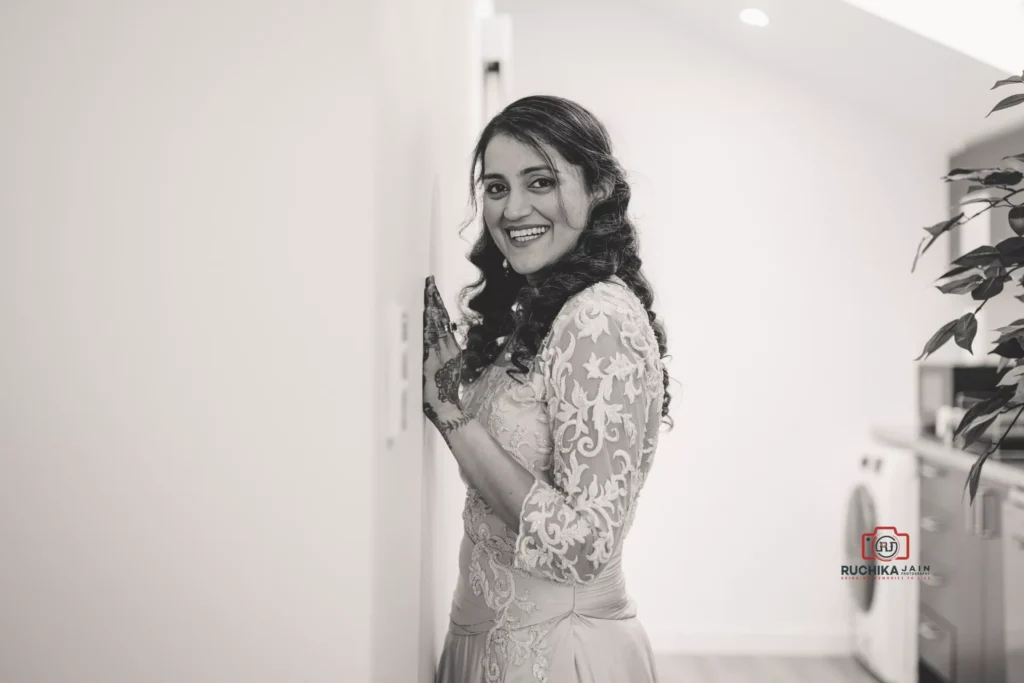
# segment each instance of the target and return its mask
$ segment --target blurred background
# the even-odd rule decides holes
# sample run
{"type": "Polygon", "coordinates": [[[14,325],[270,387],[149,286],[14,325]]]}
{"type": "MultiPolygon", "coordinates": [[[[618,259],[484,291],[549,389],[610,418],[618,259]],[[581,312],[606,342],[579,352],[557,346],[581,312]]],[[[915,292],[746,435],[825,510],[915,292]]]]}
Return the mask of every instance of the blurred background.
{"type": "MultiPolygon", "coordinates": [[[[1009,448],[987,465],[981,505],[959,499],[971,455],[945,446],[943,420],[993,380],[984,358],[949,345],[922,364],[913,362],[930,336],[970,304],[930,286],[958,254],[1012,234],[999,217],[935,244],[910,273],[922,227],[942,221],[973,188],[940,180],[954,166],[993,166],[1024,149],[1024,120],[1013,110],[985,116],[1011,89],[989,90],[994,82],[1024,69],[1024,6],[1017,1],[723,0],[478,0],[83,2],[4,0],[0,10],[0,682],[15,683],[431,681],[456,580],[464,489],[451,456],[421,418],[418,373],[423,279],[433,272],[450,306],[475,274],[465,258],[478,224],[465,231],[472,145],[487,119],[518,96],[547,92],[579,101],[605,122],[631,178],[644,262],[668,333],[675,430],[664,434],[625,557],[626,573],[666,681],[1024,681],[1024,553],[1024,464],[1009,448]],[[901,580],[862,580],[846,570],[881,565],[860,536],[882,526],[910,535],[908,565],[927,568],[901,580]]],[[[987,304],[979,336],[1018,317],[1007,295],[987,304]]]]}

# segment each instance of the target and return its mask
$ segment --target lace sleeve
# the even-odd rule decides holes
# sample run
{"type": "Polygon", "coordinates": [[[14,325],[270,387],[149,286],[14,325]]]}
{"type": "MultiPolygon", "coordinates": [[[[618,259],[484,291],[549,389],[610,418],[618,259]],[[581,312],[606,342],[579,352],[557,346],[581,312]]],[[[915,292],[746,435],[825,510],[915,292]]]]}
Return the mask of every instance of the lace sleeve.
{"type": "Polygon", "coordinates": [[[554,447],[553,486],[538,479],[532,486],[522,506],[515,558],[516,567],[560,582],[586,583],[595,579],[618,546],[642,481],[641,462],[646,427],[652,399],[645,368],[649,345],[641,327],[621,302],[591,296],[572,308],[566,318],[554,321],[551,337],[540,358],[548,394],[547,407],[554,447]]]}

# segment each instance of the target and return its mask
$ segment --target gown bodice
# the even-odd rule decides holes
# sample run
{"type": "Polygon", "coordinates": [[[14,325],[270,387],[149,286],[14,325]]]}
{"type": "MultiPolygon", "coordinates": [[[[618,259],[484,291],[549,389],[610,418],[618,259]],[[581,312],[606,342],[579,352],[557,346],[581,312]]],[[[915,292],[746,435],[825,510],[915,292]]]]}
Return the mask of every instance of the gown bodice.
{"type": "Polygon", "coordinates": [[[663,368],[656,338],[643,303],[616,277],[583,290],[563,306],[525,375],[510,376],[504,354],[463,390],[462,402],[465,412],[478,420],[509,455],[534,475],[535,481],[523,503],[517,532],[506,527],[464,477],[467,489],[463,514],[464,532],[459,558],[460,576],[452,604],[451,627],[456,634],[487,634],[483,667],[486,682],[501,681],[509,668],[527,666],[541,681],[549,663],[548,629],[569,613],[597,619],[627,619],[635,615],[635,606],[627,591],[621,567],[622,542],[632,526],[640,493],[651,466],[658,440],[663,396],[663,368]]]}

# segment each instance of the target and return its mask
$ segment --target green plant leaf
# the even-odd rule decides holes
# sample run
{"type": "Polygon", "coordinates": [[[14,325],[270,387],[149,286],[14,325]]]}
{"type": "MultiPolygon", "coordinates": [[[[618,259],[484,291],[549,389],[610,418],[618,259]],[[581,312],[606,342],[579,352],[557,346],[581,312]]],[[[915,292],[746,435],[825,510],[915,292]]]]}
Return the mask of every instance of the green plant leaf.
{"type": "Polygon", "coordinates": [[[1011,267],[1024,264],[1024,237],[1018,236],[1014,236],[1003,240],[996,245],[1002,265],[1007,267],[1011,267]]]}
{"type": "Polygon", "coordinates": [[[987,281],[982,274],[975,273],[970,274],[936,286],[940,291],[946,294],[951,294],[958,295],[972,292],[987,281]]]}
{"type": "Polygon", "coordinates": [[[942,179],[948,182],[959,180],[977,180],[980,176],[998,169],[979,169],[961,168],[957,167],[949,171],[942,179]]]}
{"type": "Polygon", "coordinates": [[[1018,319],[1012,322],[1008,325],[997,329],[996,331],[1002,332],[1006,332],[1012,329],[1024,329],[1024,318],[1018,319]]]}
{"type": "Polygon", "coordinates": [[[1000,345],[1015,339],[1020,340],[1024,337],[1024,333],[1020,330],[1016,330],[1003,333],[995,342],[996,345],[1000,345]]]}
{"type": "Polygon", "coordinates": [[[1011,169],[994,173],[984,178],[983,183],[988,186],[1012,186],[1017,184],[1024,180],[1024,174],[1020,171],[1011,169]]]}
{"type": "Polygon", "coordinates": [[[969,312],[956,321],[954,329],[954,339],[956,344],[973,355],[972,344],[975,338],[978,328],[978,324],[975,316],[973,312],[969,312]]]}
{"type": "Polygon", "coordinates": [[[1011,230],[1019,236],[1024,236],[1024,206],[1014,206],[1008,213],[1008,223],[1010,226],[1011,230]]]}
{"type": "Polygon", "coordinates": [[[1003,357],[1000,357],[997,364],[997,373],[1001,373],[1007,368],[1015,364],[1016,362],[1015,360],[1003,357]]]}
{"type": "Polygon", "coordinates": [[[984,301],[999,295],[1002,291],[1004,286],[1004,281],[1002,276],[997,276],[993,278],[986,278],[981,285],[974,289],[971,293],[972,299],[979,301],[984,301]]]}
{"type": "Polygon", "coordinates": [[[984,197],[978,197],[972,199],[964,200],[959,203],[958,206],[966,206],[966,205],[982,203],[988,204],[991,206],[997,204],[1002,200],[998,198],[984,197]]]}
{"type": "Polygon", "coordinates": [[[996,330],[1001,335],[995,343],[1000,344],[1011,339],[1024,336],[1024,326],[1018,321],[1009,325],[996,330]]]}
{"type": "Polygon", "coordinates": [[[980,273],[984,276],[985,280],[997,280],[1001,283],[1008,283],[1013,279],[1005,266],[1000,263],[992,263],[994,264],[983,266],[980,273]]]}
{"type": "Polygon", "coordinates": [[[965,214],[961,213],[955,217],[928,227],[923,228],[931,235],[930,239],[926,238],[922,239],[918,246],[912,266],[911,270],[912,274],[915,270],[920,257],[928,250],[940,235],[956,226],[965,214]]]}
{"type": "Polygon", "coordinates": [[[947,272],[935,280],[937,281],[957,276],[972,269],[972,267],[966,266],[957,266],[947,272]]]}
{"type": "MultiPolygon", "coordinates": [[[[957,325],[958,320],[954,320],[947,323],[937,331],[933,335],[926,344],[922,353],[915,361],[918,361],[923,359],[940,349],[953,335],[955,326],[957,325]]],[[[1022,355],[1024,355],[1024,349],[1022,349],[1022,355]]]]}
{"type": "Polygon", "coordinates": [[[1017,338],[1013,338],[998,344],[990,353],[1006,358],[1010,358],[1017,359],[1024,358],[1024,349],[1017,338]]]}
{"type": "Polygon", "coordinates": [[[1001,254],[1016,253],[1020,251],[1024,251],[1024,237],[1020,236],[1014,236],[1000,241],[996,246],[996,248],[1001,254]]]}
{"type": "Polygon", "coordinates": [[[1020,162],[1024,162],[1024,153],[1019,154],[1007,156],[1001,160],[1009,160],[1011,159],[1020,162]]]}
{"type": "Polygon", "coordinates": [[[1001,252],[995,247],[985,245],[976,248],[953,261],[952,264],[957,266],[976,267],[982,267],[997,263],[1001,263],[1001,252]]]}
{"type": "Polygon", "coordinates": [[[1008,97],[1000,101],[986,116],[986,118],[997,111],[999,111],[1016,106],[1024,102],[1024,94],[1017,94],[1008,97]]]}
{"type": "Polygon", "coordinates": [[[926,249],[925,243],[928,242],[928,245],[935,241],[936,237],[931,237],[929,242],[929,237],[925,237],[919,242],[912,265],[911,273],[914,273],[919,259],[926,249]]]}
{"type": "Polygon", "coordinates": [[[965,445],[971,445],[965,438],[974,435],[975,439],[983,433],[985,429],[977,430],[980,426],[995,419],[1013,395],[1013,391],[1005,388],[999,390],[992,396],[976,403],[967,410],[954,432],[954,439],[961,438],[965,439],[965,445]]]}
{"type": "Polygon", "coordinates": [[[1015,169],[993,168],[969,169],[957,168],[950,171],[943,179],[947,182],[966,181],[979,183],[983,186],[1008,185],[1014,185],[1024,179],[1024,173],[1015,169]]]}
{"type": "Polygon", "coordinates": [[[989,430],[991,426],[998,418],[999,413],[991,415],[983,416],[978,418],[961,432],[958,438],[958,442],[961,448],[966,448],[973,444],[989,430]]]}
{"type": "Polygon", "coordinates": [[[1009,77],[998,81],[989,89],[992,90],[1005,85],[1018,84],[1024,83],[1024,78],[1021,76],[1011,76],[1009,77]]]}
{"type": "Polygon", "coordinates": [[[998,339],[994,342],[997,346],[1005,343],[1013,339],[1024,337],[1024,333],[1020,330],[1015,330],[1013,331],[1009,331],[1001,334],[998,339]]]}
{"type": "Polygon", "coordinates": [[[988,408],[990,398],[976,403],[968,409],[962,417],[960,422],[954,430],[953,435],[954,440],[959,439],[966,429],[973,424],[977,424],[979,419],[983,419],[991,414],[988,408]]]}
{"type": "MultiPolygon", "coordinates": [[[[1006,387],[998,388],[992,396],[976,403],[967,410],[954,432],[954,439],[960,438],[966,435],[971,436],[966,432],[976,429],[991,419],[995,419],[1005,407],[1014,394],[1014,389],[1006,387]]],[[[984,432],[984,428],[974,434],[975,438],[984,432]]],[[[970,441],[964,444],[969,445],[970,441]]]]}
{"type": "Polygon", "coordinates": [[[970,468],[965,484],[965,491],[969,491],[969,498],[972,505],[975,499],[980,482],[980,477],[983,465],[990,455],[991,449],[987,449],[985,453],[980,456],[970,468]]]}
{"type": "Polygon", "coordinates": [[[957,215],[928,227],[923,228],[935,238],[951,229],[964,217],[965,213],[963,211],[957,215]]]}
{"type": "MultiPolygon", "coordinates": [[[[965,483],[964,492],[970,492],[970,503],[973,505],[979,486],[982,469],[984,464],[988,458],[1002,443],[1005,437],[1005,434],[999,437],[998,441],[985,451],[975,462],[970,469],[965,483]]],[[[1011,428],[1018,420],[1024,411],[1024,407],[1020,407],[1010,424],[1007,430],[1011,428]]],[[[1021,394],[1021,385],[1018,386],[1017,394],[1021,394]]],[[[1018,397],[1014,395],[1014,401],[1018,397]]]]}
{"type": "Polygon", "coordinates": [[[1006,268],[1000,260],[980,267],[982,274],[988,279],[999,278],[1004,282],[1010,280],[1006,268]]]}
{"type": "Polygon", "coordinates": [[[1024,375],[1024,366],[1016,366],[1004,375],[998,382],[998,386],[1008,386],[1012,385],[1016,387],[1017,384],[1024,375]]]}

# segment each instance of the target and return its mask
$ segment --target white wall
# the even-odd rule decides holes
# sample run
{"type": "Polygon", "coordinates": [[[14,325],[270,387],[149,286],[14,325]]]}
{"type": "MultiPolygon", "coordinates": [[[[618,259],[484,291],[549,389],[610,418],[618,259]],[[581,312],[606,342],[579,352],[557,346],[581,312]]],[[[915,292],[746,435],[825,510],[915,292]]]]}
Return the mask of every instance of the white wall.
{"type": "MultiPolygon", "coordinates": [[[[423,434],[419,408],[419,315],[427,266],[432,178],[444,194],[462,180],[467,111],[468,3],[450,0],[428,15],[412,0],[373,4],[205,0],[201,3],[4,3],[0,11],[0,111],[0,532],[0,680],[21,683],[430,680],[440,626],[437,591],[421,584],[421,565],[447,567],[422,543],[424,530],[441,523],[439,481],[422,475],[423,434]],[[390,297],[410,310],[410,426],[391,453],[382,444],[382,303],[390,297]]],[[[465,189],[439,202],[438,224],[451,221],[465,189]]]]}
{"type": "Polygon", "coordinates": [[[668,325],[676,431],[665,434],[626,554],[628,577],[643,620],[658,650],[806,652],[848,651],[847,586],[839,578],[849,468],[872,423],[911,423],[916,399],[914,359],[935,329],[960,312],[956,301],[929,286],[943,268],[941,248],[929,253],[916,276],[908,272],[923,227],[945,216],[946,148],[843,103],[827,100],[640,9],[622,4],[519,0],[499,4],[514,20],[515,96],[547,92],[578,100],[604,120],[632,177],[644,260],[659,297],[655,306],[668,325]]]}
{"type": "MultiPolygon", "coordinates": [[[[467,281],[459,230],[466,213],[470,155],[477,126],[475,88],[479,79],[473,0],[448,0],[442,4],[393,0],[379,5],[380,29],[377,114],[377,136],[373,164],[377,182],[375,229],[379,236],[377,306],[385,315],[395,303],[408,314],[410,342],[407,368],[410,380],[406,401],[408,428],[376,461],[376,530],[374,536],[374,660],[376,681],[431,681],[445,633],[456,576],[462,500],[465,494],[453,458],[432,426],[423,427],[421,392],[421,332],[424,278],[432,272],[453,313],[459,285],[467,281]]],[[[377,412],[379,428],[383,431],[386,408],[382,391],[377,412]]],[[[377,339],[386,344],[386,318],[378,319],[377,339]]]]}

